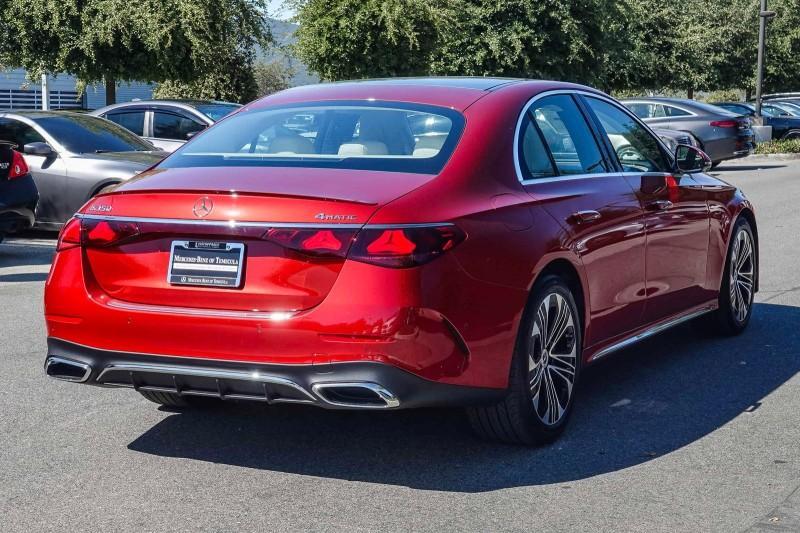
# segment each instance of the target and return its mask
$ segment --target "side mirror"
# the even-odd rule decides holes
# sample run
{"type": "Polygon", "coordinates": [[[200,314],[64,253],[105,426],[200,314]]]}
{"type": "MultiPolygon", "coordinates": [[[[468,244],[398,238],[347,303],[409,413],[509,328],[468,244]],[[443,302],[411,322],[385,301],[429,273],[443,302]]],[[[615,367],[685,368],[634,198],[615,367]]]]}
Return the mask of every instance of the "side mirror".
{"type": "Polygon", "coordinates": [[[43,156],[46,157],[54,154],[52,147],[48,144],[44,142],[32,142],[24,145],[23,149],[23,153],[29,155],[43,156]]]}
{"type": "Polygon", "coordinates": [[[698,148],[692,146],[680,144],[676,149],[675,154],[677,169],[685,173],[691,173],[708,172],[712,167],[713,163],[707,154],[698,148]]]}

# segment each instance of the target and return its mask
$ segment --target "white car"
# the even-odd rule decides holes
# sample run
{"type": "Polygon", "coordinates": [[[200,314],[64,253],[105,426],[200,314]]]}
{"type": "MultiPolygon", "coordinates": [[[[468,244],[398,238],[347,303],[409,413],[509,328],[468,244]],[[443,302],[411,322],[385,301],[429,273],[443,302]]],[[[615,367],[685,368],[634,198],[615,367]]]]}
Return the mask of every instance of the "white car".
{"type": "Polygon", "coordinates": [[[242,106],[236,103],[199,100],[143,100],[115,104],[92,111],[91,115],[103,117],[124,127],[137,135],[144,138],[157,147],[170,152],[181,146],[191,137],[242,106]]]}

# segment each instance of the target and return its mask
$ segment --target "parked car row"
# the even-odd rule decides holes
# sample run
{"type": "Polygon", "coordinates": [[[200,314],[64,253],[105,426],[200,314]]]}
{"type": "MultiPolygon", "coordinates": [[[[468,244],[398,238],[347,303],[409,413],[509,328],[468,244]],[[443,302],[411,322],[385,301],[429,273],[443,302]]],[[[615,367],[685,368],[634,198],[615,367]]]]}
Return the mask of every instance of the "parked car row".
{"type": "MultiPolygon", "coordinates": [[[[777,101],[764,102],[761,109],[764,125],[772,126],[772,139],[800,139],[800,105],[796,103],[777,101]]],[[[715,105],[743,116],[754,117],[756,113],[756,105],[749,102],[720,102],[715,105]]]]}
{"type": "Polygon", "coordinates": [[[45,229],[58,229],[89,199],[134,176],[152,166],[194,135],[241,106],[231,103],[207,101],[148,101],[124,103],[100,109],[89,114],[57,111],[28,111],[0,112],[0,239],[9,232],[34,226],[45,229]]]}
{"type": "Polygon", "coordinates": [[[653,127],[681,131],[687,136],[709,156],[715,167],[724,161],[750,155],[755,147],[755,140],[750,119],[741,113],[733,112],[713,105],[686,99],[652,97],[623,100],[623,104],[645,122],[653,127]]]}

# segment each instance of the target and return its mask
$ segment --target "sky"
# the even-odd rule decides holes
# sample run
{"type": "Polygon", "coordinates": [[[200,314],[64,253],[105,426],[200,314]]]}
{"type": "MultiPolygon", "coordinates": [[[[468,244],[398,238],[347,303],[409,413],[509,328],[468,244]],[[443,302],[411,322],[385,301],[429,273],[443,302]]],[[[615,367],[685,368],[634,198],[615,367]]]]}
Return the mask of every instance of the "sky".
{"type": "Polygon", "coordinates": [[[284,7],[285,0],[270,0],[269,11],[269,16],[283,20],[287,19],[293,15],[293,11],[284,7]]]}

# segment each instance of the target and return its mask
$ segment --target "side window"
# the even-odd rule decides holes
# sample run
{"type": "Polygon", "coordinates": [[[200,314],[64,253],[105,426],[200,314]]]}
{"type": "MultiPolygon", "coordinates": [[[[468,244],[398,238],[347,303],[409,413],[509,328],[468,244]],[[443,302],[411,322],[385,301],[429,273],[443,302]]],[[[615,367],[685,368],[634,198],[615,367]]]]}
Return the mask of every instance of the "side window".
{"type": "Polygon", "coordinates": [[[645,128],[625,112],[608,102],[591,97],[586,97],[586,101],[599,120],[609,139],[625,172],[670,172],[671,165],[664,154],[657,139],[645,128]]]}
{"type": "Polygon", "coordinates": [[[559,175],[589,174],[607,172],[604,159],[593,135],[584,117],[570,95],[555,95],[542,98],[531,107],[530,114],[543,138],[559,175]]]}
{"type": "Polygon", "coordinates": [[[17,145],[17,149],[21,151],[25,144],[35,142],[45,142],[44,138],[30,126],[21,122],[11,119],[4,119],[0,121],[0,141],[7,141],[17,145]]]}
{"type": "Polygon", "coordinates": [[[678,117],[688,116],[692,115],[688,112],[673,106],[664,105],[663,107],[667,116],[672,117],[678,117]]]}
{"type": "Polygon", "coordinates": [[[140,136],[144,135],[144,128],[145,112],[143,111],[124,111],[108,113],[105,118],[127,129],[133,133],[140,136]]]}
{"type": "Polygon", "coordinates": [[[176,114],[158,111],[155,111],[153,118],[153,137],[163,139],[188,140],[190,134],[198,132],[204,129],[204,125],[191,119],[176,114]]]}
{"type": "Polygon", "coordinates": [[[535,122],[530,119],[530,115],[526,114],[521,127],[518,150],[521,170],[523,175],[523,179],[535,179],[555,176],[556,174],[552,161],[535,122]]]}

